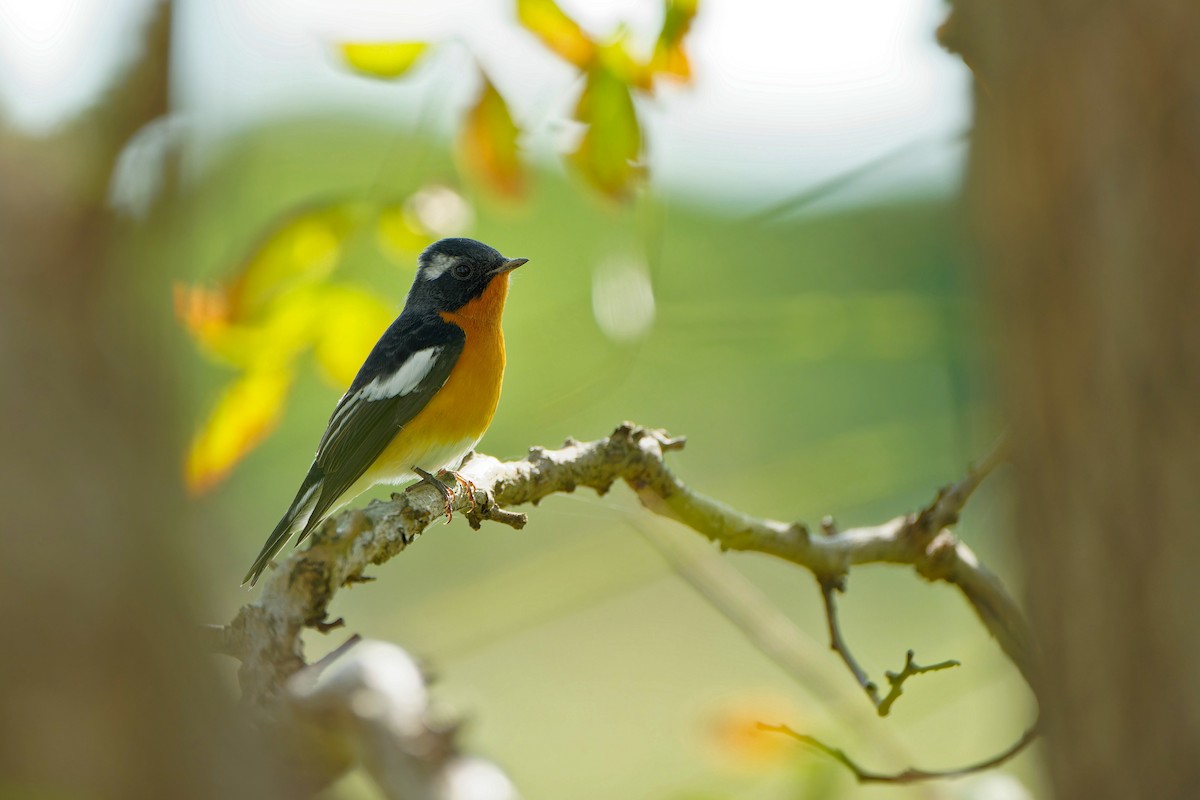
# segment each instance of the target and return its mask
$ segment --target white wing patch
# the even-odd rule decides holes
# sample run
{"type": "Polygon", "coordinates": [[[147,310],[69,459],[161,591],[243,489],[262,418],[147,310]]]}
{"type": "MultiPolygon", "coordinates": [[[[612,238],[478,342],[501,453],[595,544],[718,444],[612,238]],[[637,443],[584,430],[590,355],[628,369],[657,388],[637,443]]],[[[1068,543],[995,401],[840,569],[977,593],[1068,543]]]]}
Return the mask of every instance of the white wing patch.
{"type": "Polygon", "coordinates": [[[357,392],[363,400],[374,401],[402,396],[411,393],[431,371],[435,360],[443,348],[438,345],[415,352],[394,372],[389,375],[380,375],[357,392]]]}

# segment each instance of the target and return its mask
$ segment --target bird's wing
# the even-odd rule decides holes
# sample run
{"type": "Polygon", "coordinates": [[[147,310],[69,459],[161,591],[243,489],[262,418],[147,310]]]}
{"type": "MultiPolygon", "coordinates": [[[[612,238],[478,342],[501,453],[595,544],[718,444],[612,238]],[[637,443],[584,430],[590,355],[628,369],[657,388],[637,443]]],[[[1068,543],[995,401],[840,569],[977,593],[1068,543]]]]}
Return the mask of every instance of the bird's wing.
{"type": "Polygon", "coordinates": [[[317,449],[312,468],[322,473],[322,487],[310,519],[316,524],[337,499],[363,475],[383,452],[398,432],[423,409],[446,382],[463,349],[465,338],[459,328],[441,321],[408,323],[402,317],[381,341],[335,409],[317,449]]]}
{"type": "Polygon", "coordinates": [[[272,558],[298,532],[297,544],[319,524],[327,512],[379,457],[398,432],[421,411],[446,382],[463,349],[466,338],[459,327],[436,320],[412,320],[402,315],[377,343],[352,384],[336,406],[316,451],[315,459],[291,506],[268,538],[244,581],[253,584],[272,558]]]}

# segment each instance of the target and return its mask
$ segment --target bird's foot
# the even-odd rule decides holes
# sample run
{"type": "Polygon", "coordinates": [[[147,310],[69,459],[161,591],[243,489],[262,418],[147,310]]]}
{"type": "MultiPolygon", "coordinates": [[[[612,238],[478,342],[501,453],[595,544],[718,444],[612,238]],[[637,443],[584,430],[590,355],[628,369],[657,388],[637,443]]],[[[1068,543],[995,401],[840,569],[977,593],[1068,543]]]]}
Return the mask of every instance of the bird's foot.
{"type": "Polygon", "coordinates": [[[470,513],[474,514],[477,510],[477,502],[475,496],[477,488],[472,482],[453,470],[444,470],[439,473],[439,477],[447,475],[452,478],[468,497],[470,505],[470,513]]]}
{"type": "Polygon", "coordinates": [[[406,491],[410,491],[423,484],[427,484],[437,489],[442,496],[444,503],[444,512],[446,516],[446,525],[453,519],[453,491],[445,484],[432,474],[418,467],[413,467],[413,471],[422,478],[421,482],[411,485],[406,491]]]}

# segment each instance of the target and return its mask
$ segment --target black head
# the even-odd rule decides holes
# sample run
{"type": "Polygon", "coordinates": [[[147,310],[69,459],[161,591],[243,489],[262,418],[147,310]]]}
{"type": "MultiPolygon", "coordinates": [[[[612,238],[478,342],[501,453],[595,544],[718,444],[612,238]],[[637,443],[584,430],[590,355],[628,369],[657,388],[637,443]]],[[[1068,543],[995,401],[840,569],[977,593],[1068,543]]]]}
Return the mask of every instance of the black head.
{"type": "Polygon", "coordinates": [[[437,241],[422,252],[418,260],[418,270],[408,297],[408,304],[434,308],[441,311],[454,311],[482,294],[494,279],[526,263],[524,258],[508,259],[492,248],[478,241],[466,238],[448,238],[437,241]]]}

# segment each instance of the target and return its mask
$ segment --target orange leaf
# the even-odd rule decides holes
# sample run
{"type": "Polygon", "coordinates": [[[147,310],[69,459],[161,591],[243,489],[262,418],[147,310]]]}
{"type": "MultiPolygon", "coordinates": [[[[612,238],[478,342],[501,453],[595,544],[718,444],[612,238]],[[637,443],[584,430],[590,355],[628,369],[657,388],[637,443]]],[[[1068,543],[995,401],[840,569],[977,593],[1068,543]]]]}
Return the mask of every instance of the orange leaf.
{"type": "Polygon", "coordinates": [[[260,441],[277,424],[292,381],[292,372],[285,370],[254,370],[235,380],[225,391],[202,428],[193,439],[185,462],[185,482],[189,491],[197,494],[209,490],[224,478],[236,463],[260,441]]]}
{"type": "Polygon", "coordinates": [[[525,181],[517,145],[519,131],[503,98],[489,79],[481,73],[483,84],[478,100],[468,113],[459,141],[461,157],[470,171],[481,178],[489,187],[501,194],[516,198],[524,193],[525,181]]]}
{"type": "Polygon", "coordinates": [[[625,200],[645,177],[644,167],[639,163],[642,144],[640,128],[629,86],[603,64],[598,64],[588,73],[587,82],[576,108],[575,118],[588,126],[576,150],[569,157],[570,161],[592,185],[613,199],[625,200]]]}
{"type": "Polygon", "coordinates": [[[522,25],[539,37],[545,45],[564,59],[578,67],[585,68],[591,63],[596,51],[595,43],[575,21],[565,14],[553,0],[517,0],[517,16],[522,25]]]}
{"type": "Polygon", "coordinates": [[[375,42],[373,43],[344,43],[339,46],[340,54],[349,67],[359,73],[370,77],[386,79],[394,79],[407,73],[428,49],[428,43],[420,42],[375,42]]]}
{"type": "Polygon", "coordinates": [[[197,286],[188,286],[178,282],[173,288],[174,309],[176,316],[190,334],[199,341],[206,341],[229,324],[230,320],[229,298],[226,292],[197,286]]]}
{"type": "Polygon", "coordinates": [[[698,9],[698,0],[664,0],[664,19],[650,64],[651,69],[654,73],[674,77],[686,82],[691,80],[691,67],[683,43],[698,9]]]}

